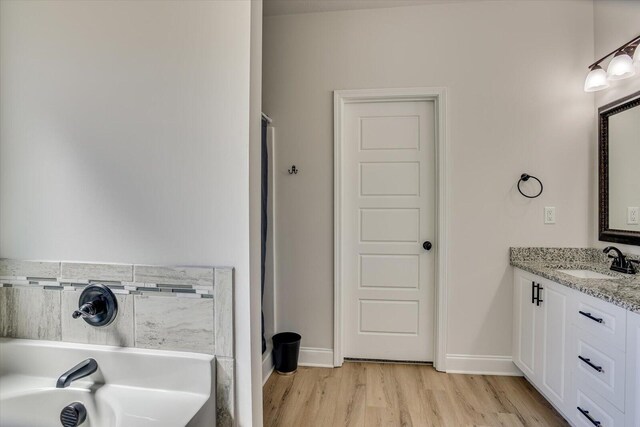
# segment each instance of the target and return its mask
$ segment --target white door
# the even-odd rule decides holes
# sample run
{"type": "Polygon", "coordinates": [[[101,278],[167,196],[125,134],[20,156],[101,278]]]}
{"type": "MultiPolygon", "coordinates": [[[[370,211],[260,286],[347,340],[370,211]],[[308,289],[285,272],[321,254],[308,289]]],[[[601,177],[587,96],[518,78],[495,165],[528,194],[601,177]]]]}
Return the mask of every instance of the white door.
{"type": "Polygon", "coordinates": [[[425,241],[435,245],[435,110],[433,101],[413,101],[347,103],[344,108],[343,119],[341,219],[342,225],[341,260],[342,268],[344,357],[389,360],[432,361],[434,349],[434,288],[435,274],[434,251],[422,248],[425,241]]]}

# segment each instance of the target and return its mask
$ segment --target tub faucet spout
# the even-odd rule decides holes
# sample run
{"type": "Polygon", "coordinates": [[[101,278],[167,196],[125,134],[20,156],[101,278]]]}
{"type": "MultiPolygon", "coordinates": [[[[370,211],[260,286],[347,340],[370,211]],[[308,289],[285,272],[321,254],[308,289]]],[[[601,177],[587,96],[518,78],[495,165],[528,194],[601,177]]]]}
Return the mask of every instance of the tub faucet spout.
{"type": "Polygon", "coordinates": [[[64,388],[69,387],[72,382],[78,379],[83,378],[92,374],[98,369],[98,365],[94,358],[90,358],[81,362],[60,376],[57,381],[56,388],[64,388]]]}

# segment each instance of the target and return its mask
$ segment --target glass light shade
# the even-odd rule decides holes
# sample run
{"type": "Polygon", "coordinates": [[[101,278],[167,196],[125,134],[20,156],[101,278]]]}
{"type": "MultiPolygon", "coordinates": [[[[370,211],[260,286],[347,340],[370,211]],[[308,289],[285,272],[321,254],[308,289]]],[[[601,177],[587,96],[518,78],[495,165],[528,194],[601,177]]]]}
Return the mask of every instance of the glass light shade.
{"type": "Polygon", "coordinates": [[[633,63],[633,59],[627,54],[623,52],[618,52],[614,57],[609,64],[607,71],[607,78],[610,80],[619,80],[627,78],[633,76],[635,73],[635,68],[633,63]]]}
{"type": "Polygon", "coordinates": [[[609,87],[609,83],[607,79],[607,73],[598,65],[593,67],[587,76],[585,81],[584,88],[584,92],[593,92],[601,90],[609,87]]]}
{"type": "Polygon", "coordinates": [[[640,67],[640,45],[638,45],[637,47],[636,45],[635,52],[633,57],[633,61],[636,66],[640,67]]]}

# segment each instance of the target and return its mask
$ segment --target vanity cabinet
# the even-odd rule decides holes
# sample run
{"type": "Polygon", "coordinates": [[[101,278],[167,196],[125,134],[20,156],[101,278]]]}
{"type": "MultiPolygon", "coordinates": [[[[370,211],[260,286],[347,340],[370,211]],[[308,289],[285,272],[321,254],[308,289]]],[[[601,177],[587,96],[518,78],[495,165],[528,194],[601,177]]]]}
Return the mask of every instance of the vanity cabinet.
{"type": "Polygon", "coordinates": [[[515,324],[514,331],[514,362],[533,383],[558,410],[566,409],[569,389],[567,379],[568,320],[570,308],[569,288],[516,269],[515,281],[516,285],[514,297],[515,308],[514,313],[515,324]]]}
{"type": "Polygon", "coordinates": [[[615,305],[519,269],[514,269],[514,315],[513,360],[527,378],[541,393],[572,425],[588,427],[640,427],[640,314],[633,313],[615,305]]]}

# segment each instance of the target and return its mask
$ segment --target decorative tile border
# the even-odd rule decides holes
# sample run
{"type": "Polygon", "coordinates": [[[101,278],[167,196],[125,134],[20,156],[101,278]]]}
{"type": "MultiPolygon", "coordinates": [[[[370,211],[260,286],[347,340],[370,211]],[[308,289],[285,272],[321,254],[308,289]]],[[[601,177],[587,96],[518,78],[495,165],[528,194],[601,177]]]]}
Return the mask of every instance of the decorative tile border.
{"type": "Polygon", "coordinates": [[[234,380],[235,374],[233,312],[233,268],[150,266],[146,265],[49,262],[0,259],[0,336],[109,345],[206,353],[216,355],[217,426],[230,426],[234,425],[234,380]],[[89,283],[103,283],[114,292],[118,301],[118,315],[114,323],[103,328],[95,328],[78,319],[71,319],[71,312],[76,309],[80,293],[89,283]]]}
{"type": "Polygon", "coordinates": [[[62,262],[60,272],[60,281],[74,283],[75,280],[86,281],[111,281],[116,282],[129,281],[133,280],[133,265],[107,264],[83,263],[72,263],[62,262]]]}
{"type": "Polygon", "coordinates": [[[207,289],[212,289],[214,284],[214,269],[210,268],[190,267],[165,267],[141,265],[134,266],[134,282],[149,283],[184,286],[196,289],[200,288],[207,289]]]}
{"type": "Polygon", "coordinates": [[[224,280],[225,270],[232,277],[232,268],[196,267],[178,267],[120,264],[110,264],[28,261],[0,259],[0,286],[33,286],[51,289],[56,288],[68,290],[82,288],[90,283],[103,283],[111,288],[116,294],[132,294],[137,295],[151,293],[157,295],[187,298],[214,298],[214,278],[216,274],[224,280]]]}
{"type": "Polygon", "coordinates": [[[26,261],[18,260],[0,259],[0,277],[15,277],[25,279],[28,277],[41,278],[57,278],[60,274],[60,262],[54,262],[26,261]]]}

